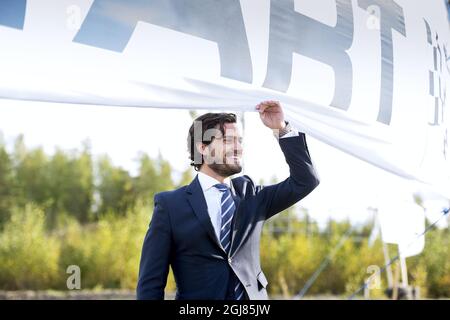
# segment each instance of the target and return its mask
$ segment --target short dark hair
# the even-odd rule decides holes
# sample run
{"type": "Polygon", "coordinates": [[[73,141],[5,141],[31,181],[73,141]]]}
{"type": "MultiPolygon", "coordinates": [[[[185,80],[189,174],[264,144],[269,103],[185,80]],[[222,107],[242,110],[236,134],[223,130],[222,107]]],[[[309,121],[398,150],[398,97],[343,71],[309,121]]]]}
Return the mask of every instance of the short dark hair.
{"type": "Polygon", "coordinates": [[[213,141],[214,137],[205,140],[205,132],[210,129],[216,128],[219,124],[218,130],[219,129],[224,136],[225,134],[224,123],[236,123],[236,115],[233,113],[206,113],[196,118],[191,126],[189,130],[187,141],[188,151],[190,156],[191,164],[189,165],[193,166],[196,171],[198,171],[203,163],[203,155],[200,154],[195,146],[197,142],[201,142],[204,144],[209,145],[213,141]],[[201,159],[200,163],[196,163],[194,159],[201,159]],[[194,128],[196,132],[198,136],[197,138],[194,134],[194,128]],[[200,136],[201,140],[197,140],[200,136]],[[201,137],[198,133],[201,132],[201,137]]]}

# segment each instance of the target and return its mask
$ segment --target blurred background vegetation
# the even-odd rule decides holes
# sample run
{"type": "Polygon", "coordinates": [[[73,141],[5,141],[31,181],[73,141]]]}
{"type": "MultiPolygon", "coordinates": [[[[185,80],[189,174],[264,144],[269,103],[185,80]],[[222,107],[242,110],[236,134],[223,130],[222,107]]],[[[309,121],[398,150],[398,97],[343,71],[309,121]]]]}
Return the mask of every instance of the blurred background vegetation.
{"type": "MultiPolygon", "coordinates": [[[[22,135],[16,139],[13,150],[8,151],[4,143],[0,141],[0,290],[67,290],[66,282],[68,275],[65,271],[69,265],[78,265],[81,269],[81,284],[83,289],[135,289],[142,243],[151,218],[154,194],[190,183],[195,174],[190,168],[181,174],[179,181],[173,181],[171,165],[160,156],[152,158],[145,154],[138,155],[139,171],[135,177],[120,167],[115,166],[107,156],[93,157],[87,140],[80,150],[58,150],[52,155],[46,154],[42,148],[27,149],[22,135]]],[[[289,298],[298,293],[322,262],[333,250],[345,233],[349,236],[308,291],[308,295],[328,295],[345,296],[357,289],[370,275],[366,268],[371,265],[384,266],[383,253],[380,240],[369,246],[368,240],[374,221],[368,221],[366,225],[353,225],[348,221],[330,221],[321,229],[304,208],[292,208],[268,221],[265,226],[261,246],[262,267],[269,280],[269,294],[289,298]]],[[[420,287],[422,297],[439,298],[450,297],[450,233],[448,229],[442,230],[434,229],[426,234],[426,245],[423,254],[408,259],[408,271],[411,284],[420,287]]],[[[382,297],[386,287],[385,276],[383,273],[381,289],[371,290],[371,297],[382,297]]],[[[170,273],[167,291],[176,291],[173,277],[170,273]]],[[[390,245],[391,256],[395,256],[396,248],[390,245]]]]}

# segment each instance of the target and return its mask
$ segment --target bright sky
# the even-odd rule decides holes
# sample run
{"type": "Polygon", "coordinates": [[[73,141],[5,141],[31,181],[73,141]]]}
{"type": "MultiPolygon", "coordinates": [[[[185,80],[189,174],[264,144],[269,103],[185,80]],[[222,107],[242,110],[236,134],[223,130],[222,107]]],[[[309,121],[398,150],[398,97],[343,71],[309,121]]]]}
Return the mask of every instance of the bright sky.
{"type": "MultiPolygon", "coordinates": [[[[187,110],[178,110],[66,105],[50,103],[33,103],[22,101],[0,100],[0,129],[9,149],[18,134],[23,133],[27,147],[43,146],[46,152],[52,154],[56,146],[66,149],[81,148],[81,142],[88,138],[91,142],[93,155],[108,154],[116,165],[120,165],[135,175],[137,169],[136,158],[141,150],[154,157],[161,151],[164,158],[168,159],[175,170],[174,177],[190,166],[186,150],[186,136],[192,121],[187,110]]],[[[307,136],[307,142],[311,156],[321,179],[321,183],[317,189],[300,202],[299,206],[309,209],[313,217],[320,222],[325,222],[327,218],[342,219],[348,216],[353,222],[362,222],[371,217],[365,208],[375,204],[380,188],[387,192],[391,191],[405,190],[404,195],[410,197],[410,188],[407,182],[307,136]]],[[[244,149],[244,173],[252,177],[255,182],[261,179],[268,181],[274,176],[280,181],[288,176],[288,167],[276,140],[269,129],[262,124],[257,113],[247,112],[245,116],[244,149]]]]}

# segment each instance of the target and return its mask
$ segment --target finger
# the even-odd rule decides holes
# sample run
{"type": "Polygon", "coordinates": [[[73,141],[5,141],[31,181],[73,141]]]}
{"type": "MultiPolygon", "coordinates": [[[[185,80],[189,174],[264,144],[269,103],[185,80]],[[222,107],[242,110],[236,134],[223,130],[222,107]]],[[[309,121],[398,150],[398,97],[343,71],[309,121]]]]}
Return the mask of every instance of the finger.
{"type": "Polygon", "coordinates": [[[280,106],[280,102],[275,100],[270,100],[269,103],[271,106],[275,106],[279,107],[280,106]]]}
{"type": "Polygon", "coordinates": [[[265,112],[268,107],[269,109],[269,105],[265,104],[261,104],[260,109],[259,107],[259,112],[262,113],[264,113],[265,112]]]}
{"type": "Polygon", "coordinates": [[[258,104],[263,105],[271,104],[271,101],[270,100],[267,100],[263,101],[258,104]]]}

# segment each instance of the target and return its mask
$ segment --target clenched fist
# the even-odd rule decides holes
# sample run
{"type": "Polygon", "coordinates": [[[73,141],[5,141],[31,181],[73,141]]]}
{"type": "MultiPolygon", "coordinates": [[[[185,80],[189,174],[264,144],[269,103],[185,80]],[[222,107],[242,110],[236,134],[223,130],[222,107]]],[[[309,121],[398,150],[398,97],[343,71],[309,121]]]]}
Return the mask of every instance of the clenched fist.
{"type": "Polygon", "coordinates": [[[284,128],[286,124],[285,125],[284,114],[281,106],[278,101],[268,100],[270,101],[266,101],[259,103],[255,109],[259,111],[260,117],[265,126],[271,129],[276,129],[280,130],[284,128]]]}

